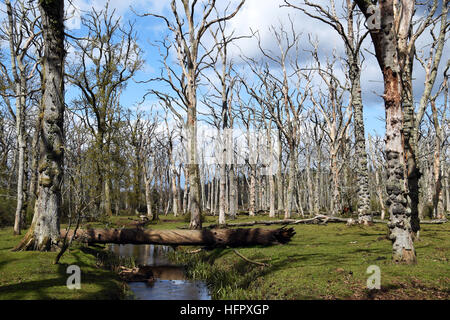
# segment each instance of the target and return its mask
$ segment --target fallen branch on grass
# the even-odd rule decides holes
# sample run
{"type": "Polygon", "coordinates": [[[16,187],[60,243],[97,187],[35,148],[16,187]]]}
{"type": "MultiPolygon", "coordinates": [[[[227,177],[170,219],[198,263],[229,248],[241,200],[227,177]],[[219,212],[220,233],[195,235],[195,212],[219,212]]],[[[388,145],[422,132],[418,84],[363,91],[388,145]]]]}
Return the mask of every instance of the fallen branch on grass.
{"type": "MultiPolygon", "coordinates": [[[[227,223],[222,225],[216,224],[212,224],[203,227],[205,228],[230,227],[242,227],[260,225],[284,225],[307,224],[316,224],[337,223],[348,223],[349,219],[353,218],[345,218],[332,216],[322,215],[318,215],[311,218],[303,219],[294,219],[274,220],[270,220],[264,221],[264,220],[244,222],[238,223],[227,223]]],[[[419,222],[422,224],[442,224],[447,222],[449,220],[443,219],[438,220],[424,221],[419,222]]],[[[372,223],[382,223],[387,224],[390,220],[382,220],[374,219],[372,223]]],[[[186,229],[189,227],[177,227],[180,229],[186,229]]]]}
{"type": "Polygon", "coordinates": [[[269,264],[259,262],[251,260],[240,253],[235,249],[233,249],[233,252],[241,258],[246,261],[253,264],[265,267],[269,266],[269,264]]]}

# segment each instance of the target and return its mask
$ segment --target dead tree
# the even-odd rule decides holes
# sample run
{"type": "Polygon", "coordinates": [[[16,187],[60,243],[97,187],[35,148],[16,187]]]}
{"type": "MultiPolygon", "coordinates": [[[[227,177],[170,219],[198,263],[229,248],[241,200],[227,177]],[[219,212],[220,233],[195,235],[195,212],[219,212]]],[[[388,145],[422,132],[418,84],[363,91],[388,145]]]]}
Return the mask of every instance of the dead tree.
{"type": "Polygon", "coordinates": [[[370,199],[368,181],[368,173],[364,123],[363,118],[363,108],[360,79],[361,77],[361,46],[368,33],[361,33],[361,20],[356,13],[354,2],[349,0],[343,5],[344,12],[344,16],[341,20],[336,11],[335,1],[331,0],[328,7],[323,6],[313,1],[303,1],[305,7],[292,3],[292,1],[285,0],[286,5],[300,10],[310,17],[326,24],[340,36],[344,42],[346,54],[346,66],[351,86],[351,106],[353,110],[353,116],[357,165],[358,195],[358,214],[360,223],[367,223],[370,219],[370,199]]]}
{"type": "Polygon", "coordinates": [[[111,194],[112,190],[111,161],[110,153],[113,124],[118,121],[117,116],[119,109],[121,91],[143,65],[140,48],[136,42],[136,35],[133,24],[129,23],[126,27],[121,27],[121,19],[115,17],[115,10],[110,10],[107,3],[105,8],[99,11],[94,8],[88,13],[86,17],[82,17],[82,24],[87,30],[87,36],[81,39],[76,39],[73,43],[77,60],[68,71],[67,75],[70,82],[81,91],[80,101],[81,107],[80,112],[84,113],[83,122],[91,131],[95,139],[96,162],[99,178],[99,188],[102,194],[102,208],[107,215],[112,215],[112,201],[111,194]]]}
{"type": "MultiPolygon", "coordinates": [[[[222,247],[226,246],[233,247],[237,247],[257,245],[265,245],[284,244],[288,243],[295,234],[294,228],[268,229],[262,229],[256,228],[244,229],[180,230],[155,230],[136,228],[134,229],[96,229],[78,230],[74,238],[89,243],[104,243],[127,244],[150,244],[173,245],[191,245],[213,247],[222,247]]],[[[61,237],[65,237],[67,232],[61,231],[61,237]]],[[[73,237],[73,231],[69,230],[68,236],[73,237]]]]}
{"type": "MultiPolygon", "coordinates": [[[[413,243],[413,230],[411,224],[411,205],[408,200],[407,150],[405,149],[404,140],[402,101],[403,88],[402,83],[402,76],[399,57],[398,38],[402,33],[398,31],[399,24],[395,13],[394,0],[386,0],[379,3],[379,27],[375,25],[370,25],[369,29],[375,50],[377,60],[384,78],[384,96],[386,115],[386,130],[385,149],[388,166],[386,189],[388,197],[387,202],[391,219],[389,224],[390,238],[393,243],[393,260],[397,262],[410,263],[416,263],[416,256],[413,243]]],[[[372,19],[373,9],[371,1],[355,0],[358,6],[367,19],[372,19]]],[[[402,31],[410,30],[413,15],[406,12],[402,15],[401,26],[402,31]]]]}
{"type": "Polygon", "coordinates": [[[202,61],[208,56],[209,48],[205,54],[201,52],[202,46],[201,42],[206,32],[215,24],[229,20],[235,16],[243,5],[245,0],[241,1],[234,11],[228,15],[211,18],[211,14],[216,8],[216,0],[208,0],[206,4],[200,3],[196,1],[182,0],[183,10],[177,9],[176,0],[171,0],[171,7],[172,18],[150,13],[142,15],[156,17],[163,20],[170,32],[173,39],[162,44],[168,50],[172,46],[177,53],[178,63],[182,71],[176,71],[164,61],[166,74],[153,80],[167,83],[181,102],[177,104],[187,114],[186,125],[188,140],[188,171],[190,190],[191,229],[201,229],[201,194],[200,177],[197,153],[197,91],[200,72],[205,66],[202,61]],[[195,12],[199,5],[203,7],[201,18],[197,21],[198,16],[195,12]]]}
{"type": "MultiPolygon", "coordinates": [[[[216,52],[211,52],[209,56],[211,61],[210,65],[220,83],[217,86],[212,79],[206,75],[203,75],[208,81],[214,91],[207,94],[204,98],[204,103],[210,108],[214,126],[219,130],[218,143],[219,149],[217,158],[220,172],[219,213],[219,224],[225,224],[225,216],[227,204],[226,198],[228,193],[226,189],[228,178],[230,182],[230,191],[233,202],[236,194],[235,185],[233,162],[233,113],[232,109],[233,91],[233,87],[236,81],[236,77],[233,73],[233,62],[228,53],[230,44],[245,37],[234,35],[234,31],[226,35],[227,21],[217,22],[217,29],[210,32],[215,43],[216,52]],[[216,112],[216,107],[221,112],[216,112]]],[[[230,215],[234,217],[236,213],[234,203],[229,205],[233,211],[230,215]]]]}
{"type": "Polygon", "coordinates": [[[344,147],[345,139],[353,114],[353,110],[351,105],[345,106],[343,103],[343,95],[348,90],[347,83],[342,84],[335,74],[334,69],[338,58],[335,56],[328,60],[323,68],[318,55],[318,43],[313,43],[314,48],[311,53],[314,60],[314,64],[313,69],[316,70],[325,85],[325,93],[320,89],[316,90],[317,94],[311,92],[310,97],[312,103],[324,119],[326,125],[322,128],[329,140],[330,146],[330,167],[332,176],[333,188],[333,196],[332,194],[330,209],[333,216],[341,212],[340,172],[343,165],[343,161],[339,161],[338,157],[340,152],[344,147]]]}
{"type": "Polygon", "coordinates": [[[34,92],[33,85],[34,76],[38,63],[31,58],[33,48],[36,38],[40,36],[41,31],[36,32],[35,30],[38,26],[39,16],[36,14],[34,5],[23,1],[18,1],[12,5],[10,1],[6,0],[5,3],[6,7],[7,19],[5,30],[2,30],[2,37],[9,45],[9,50],[11,65],[10,69],[0,62],[2,75],[5,79],[8,85],[2,89],[1,94],[11,113],[16,122],[17,147],[18,152],[17,163],[17,202],[14,229],[14,234],[19,235],[24,222],[28,202],[27,177],[27,157],[28,135],[26,125],[26,118],[27,108],[34,92]],[[15,99],[16,110],[14,113],[10,105],[10,97],[15,99]],[[4,88],[11,88],[11,93],[7,92],[4,88]]]}

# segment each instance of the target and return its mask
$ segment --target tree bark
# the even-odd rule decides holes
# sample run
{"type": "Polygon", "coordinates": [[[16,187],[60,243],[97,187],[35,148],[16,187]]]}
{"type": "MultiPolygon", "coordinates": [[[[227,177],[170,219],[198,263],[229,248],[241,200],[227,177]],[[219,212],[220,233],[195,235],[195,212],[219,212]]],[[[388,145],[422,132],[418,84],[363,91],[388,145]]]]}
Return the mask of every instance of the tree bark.
{"type": "Polygon", "coordinates": [[[282,164],[282,142],[281,138],[282,134],[281,130],[279,128],[278,135],[278,154],[277,152],[278,157],[277,166],[278,164],[277,171],[277,202],[278,214],[282,214],[284,206],[283,203],[283,185],[282,164]]]}
{"type": "MultiPolygon", "coordinates": [[[[239,229],[185,230],[153,230],[136,228],[134,229],[98,229],[78,230],[75,238],[88,243],[140,244],[180,245],[193,245],[198,246],[221,247],[227,246],[234,247],[260,245],[265,245],[284,244],[288,243],[295,234],[294,228],[268,229],[262,229],[258,228],[250,229],[239,229]]],[[[61,237],[65,237],[66,231],[61,231],[61,237]]],[[[68,236],[72,237],[74,231],[70,230],[68,236]]]]}
{"type": "Polygon", "coordinates": [[[63,122],[64,118],[64,59],[65,55],[64,42],[64,1],[48,0],[39,2],[44,42],[44,55],[42,59],[43,67],[43,84],[44,88],[43,99],[43,120],[40,144],[41,158],[40,156],[38,197],[35,206],[35,210],[31,227],[22,241],[14,250],[39,250],[43,251],[54,250],[59,239],[60,232],[61,188],[61,184],[63,176],[64,140],[63,122]]]}
{"type": "MultiPolygon", "coordinates": [[[[411,224],[411,210],[408,198],[408,175],[404,135],[403,136],[404,121],[402,107],[403,92],[402,87],[402,75],[399,65],[398,46],[396,28],[396,22],[394,18],[394,0],[386,0],[379,3],[381,22],[381,30],[370,29],[371,35],[379,65],[383,75],[384,83],[384,94],[386,121],[385,151],[387,160],[387,178],[386,189],[388,197],[387,202],[391,219],[388,225],[390,232],[389,236],[393,244],[393,258],[394,262],[411,263],[416,263],[416,255],[413,243],[413,232],[411,224]]],[[[369,1],[357,0],[357,4],[366,17],[370,19],[369,1]]]]}
{"type": "Polygon", "coordinates": [[[352,84],[352,105],[354,112],[355,154],[357,158],[357,175],[358,197],[358,222],[366,225],[371,222],[372,218],[369,212],[370,208],[370,199],[368,178],[367,155],[366,151],[365,134],[363,115],[363,107],[361,93],[360,76],[359,65],[352,66],[356,70],[350,70],[350,76],[352,84]]]}
{"type": "Polygon", "coordinates": [[[293,142],[290,143],[289,152],[289,165],[288,180],[289,178],[288,185],[286,201],[286,206],[284,216],[285,219],[290,219],[293,207],[294,195],[295,179],[296,173],[295,175],[296,168],[295,164],[296,160],[296,153],[295,146],[293,142]]]}
{"type": "Polygon", "coordinates": [[[249,216],[254,216],[255,214],[256,194],[256,164],[250,164],[250,175],[249,196],[249,201],[248,208],[249,216]]]}
{"type": "Polygon", "coordinates": [[[234,166],[233,162],[230,166],[229,176],[230,182],[230,191],[229,206],[230,208],[229,213],[230,219],[234,219],[236,218],[237,208],[237,184],[234,166]]]}

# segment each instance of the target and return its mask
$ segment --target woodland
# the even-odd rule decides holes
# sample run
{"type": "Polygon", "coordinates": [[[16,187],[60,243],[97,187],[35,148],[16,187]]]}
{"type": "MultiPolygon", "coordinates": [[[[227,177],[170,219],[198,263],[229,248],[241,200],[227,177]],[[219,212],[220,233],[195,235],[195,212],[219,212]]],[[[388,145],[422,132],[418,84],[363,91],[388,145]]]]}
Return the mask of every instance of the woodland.
{"type": "MultiPolygon", "coordinates": [[[[344,280],[347,270],[329,257],[340,257],[360,273],[357,282],[362,288],[365,269],[359,266],[371,249],[352,250],[348,246],[374,240],[376,260],[381,256],[393,282],[396,266],[406,273],[417,264],[409,280],[431,282],[424,296],[449,298],[448,260],[450,245],[447,220],[450,210],[450,169],[448,85],[450,58],[448,51],[448,0],[330,0],[282,0],[276,10],[293,12],[264,30],[237,28],[239,15],[251,14],[251,0],[166,0],[162,10],[146,9],[131,0],[123,16],[114,1],[96,1],[76,15],[77,1],[45,0],[1,0],[0,17],[0,261],[38,259],[27,251],[49,253],[48,268],[58,273],[52,263],[73,259],[75,251],[81,254],[87,266],[94,263],[78,245],[147,244],[175,246],[181,253],[173,259],[191,266],[188,272],[195,279],[201,272],[214,292],[212,298],[264,299],[347,298],[352,294],[361,294],[356,298],[371,298],[375,294],[351,289],[344,280]],[[282,268],[288,265],[316,268],[314,253],[319,251],[326,266],[310,270],[319,273],[318,287],[297,289],[282,268]],[[304,32],[299,16],[320,28],[332,41],[325,43],[314,34],[304,32]],[[280,296],[269,286],[273,264],[279,264],[280,296]],[[204,262],[218,249],[232,260],[223,261],[214,268],[204,262]],[[376,96],[381,116],[373,119],[369,104],[374,104],[369,95],[376,96]],[[310,253],[304,264],[286,257],[310,253]],[[368,69],[378,74],[378,84],[368,89],[367,84],[374,80],[368,69]],[[158,33],[139,30],[146,24],[157,27],[158,33]],[[258,255],[271,256],[272,262],[267,262],[258,255]],[[328,279],[331,269],[337,278],[328,279]],[[75,20],[78,28],[67,27],[75,20]],[[262,291],[254,289],[259,280],[262,291]]],[[[0,263],[0,296],[17,299],[12,265],[3,271],[0,263]]],[[[417,298],[406,285],[400,295],[379,294],[383,298],[417,298]]],[[[109,275],[93,271],[100,282],[109,275]]],[[[110,282],[102,290],[117,291],[110,282]]],[[[61,298],[52,294],[30,298],[61,298]]]]}

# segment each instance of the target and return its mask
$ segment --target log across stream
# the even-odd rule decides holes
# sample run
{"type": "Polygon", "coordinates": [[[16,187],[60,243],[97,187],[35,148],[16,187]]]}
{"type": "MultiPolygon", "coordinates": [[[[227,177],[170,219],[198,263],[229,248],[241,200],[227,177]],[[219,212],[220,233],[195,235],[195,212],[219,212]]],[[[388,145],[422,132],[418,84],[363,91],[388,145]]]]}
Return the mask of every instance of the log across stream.
{"type": "Polygon", "coordinates": [[[184,267],[175,265],[168,260],[167,253],[173,249],[168,246],[142,244],[144,245],[124,244],[109,244],[107,248],[118,256],[135,258],[137,264],[153,274],[153,279],[150,281],[134,281],[127,283],[134,295],[133,299],[142,300],[210,300],[211,298],[205,283],[201,281],[191,281],[185,278],[184,267]]]}

